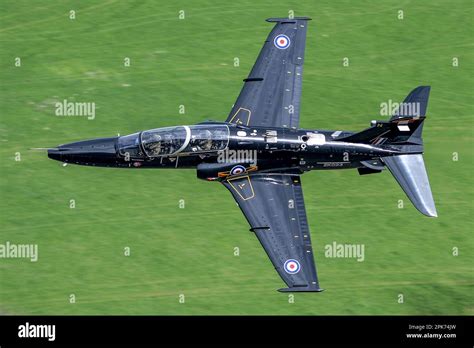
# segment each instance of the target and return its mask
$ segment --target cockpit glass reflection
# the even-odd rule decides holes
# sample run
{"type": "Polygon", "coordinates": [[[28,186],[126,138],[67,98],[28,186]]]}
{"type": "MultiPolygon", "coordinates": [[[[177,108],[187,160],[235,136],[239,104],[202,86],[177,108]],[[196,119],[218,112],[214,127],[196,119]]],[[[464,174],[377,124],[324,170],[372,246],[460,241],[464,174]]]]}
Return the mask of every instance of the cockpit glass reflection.
{"type": "Polygon", "coordinates": [[[139,138],[139,134],[141,133],[135,133],[128,135],[119,137],[118,142],[118,146],[120,155],[125,156],[127,156],[131,158],[138,157],[142,157],[142,153],[140,147],[139,138]]]}
{"type": "Polygon", "coordinates": [[[176,127],[171,127],[155,129],[142,132],[141,138],[143,147],[146,153],[150,157],[154,157],[170,155],[182,151],[187,141],[189,130],[184,126],[180,126],[176,127]]]}
{"type": "Polygon", "coordinates": [[[202,125],[186,126],[168,127],[149,130],[125,136],[121,136],[118,141],[119,152],[122,156],[139,157],[151,157],[170,156],[179,154],[186,155],[197,153],[203,153],[216,152],[224,149],[228,146],[229,138],[229,129],[226,125],[212,124],[204,124],[202,125]]]}
{"type": "Polygon", "coordinates": [[[223,150],[227,147],[229,138],[229,130],[227,126],[223,125],[193,125],[195,126],[190,126],[191,134],[190,140],[188,146],[182,151],[185,153],[189,153],[212,152],[216,151],[223,150]]]}

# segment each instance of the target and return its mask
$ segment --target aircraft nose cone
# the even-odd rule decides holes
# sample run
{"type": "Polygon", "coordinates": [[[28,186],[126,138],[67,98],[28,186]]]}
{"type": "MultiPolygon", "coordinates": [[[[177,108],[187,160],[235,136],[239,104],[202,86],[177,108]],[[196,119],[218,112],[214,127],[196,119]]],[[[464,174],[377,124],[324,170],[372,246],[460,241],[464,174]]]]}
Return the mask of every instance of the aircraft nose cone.
{"type": "Polygon", "coordinates": [[[113,163],[115,163],[117,158],[116,147],[117,137],[113,138],[101,138],[60,145],[55,148],[48,149],[48,157],[54,160],[71,163],[89,165],[103,165],[113,163]]]}
{"type": "Polygon", "coordinates": [[[61,161],[61,152],[56,148],[52,149],[48,149],[47,154],[48,152],[48,157],[51,159],[61,161]]]}

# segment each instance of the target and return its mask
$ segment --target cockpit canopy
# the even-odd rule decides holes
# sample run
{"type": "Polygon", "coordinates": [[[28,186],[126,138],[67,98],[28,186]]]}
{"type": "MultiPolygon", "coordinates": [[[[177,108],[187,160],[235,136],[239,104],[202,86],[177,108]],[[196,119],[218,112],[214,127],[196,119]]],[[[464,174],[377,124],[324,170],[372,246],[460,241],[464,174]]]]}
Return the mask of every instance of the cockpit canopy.
{"type": "Polygon", "coordinates": [[[203,125],[181,126],[161,128],[149,130],[125,136],[119,138],[118,145],[120,154],[126,156],[127,154],[131,157],[143,157],[143,150],[147,157],[153,157],[168,156],[180,154],[186,154],[212,152],[223,150],[228,146],[229,138],[229,129],[227,125],[211,124],[203,125]]]}
{"type": "Polygon", "coordinates": [[[147,156],[150,157],[154,157],[170,155],[182,151],[185,147],[188,136],[189,128],[182,126],[174,127],[160,128],[141,132],[141,142],[147,156]]]}

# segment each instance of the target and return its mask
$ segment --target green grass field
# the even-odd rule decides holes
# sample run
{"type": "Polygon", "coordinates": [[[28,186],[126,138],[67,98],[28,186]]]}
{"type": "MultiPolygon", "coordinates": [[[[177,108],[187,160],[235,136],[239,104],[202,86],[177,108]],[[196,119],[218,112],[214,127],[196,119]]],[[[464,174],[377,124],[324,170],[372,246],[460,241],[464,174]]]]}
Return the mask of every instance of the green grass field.
{"type": "Polygon", "coordinates": [[[473,6],[471,1],[394,1],[248,1],[214,2],[209,0],[189,1],[21,1],[4,0],[0,3],[1,157],[0,243],[37,243],[40,260],[0,259],[0,314],[314,314],[474,314],[473,212],[473,6]],[[276,289],[284,286],[228,191],[222,185],[197,180],[195,171],[126,170],[62,165],[29,148],[48,147],[77,140],[128,133],[150,128],[225,119],[272,25],[263,21],[268,17],[286,17],[290,9],[298,16],[312,17],[308,30],[301,119],[301,128],[362,130],[378,117],[381,101],[400,101],[417,85],[432,85],[427,121],[424,129],[425,159],[439,215],[435,220],[418,214],[389,172],[361,177],[356,171],[327,171],[306,173],[302,180],[320,282],[325,292],[295,294],[294,303],[276,289]],[[55,116],[54,103],[61,100],[96,102],[96,118],[55,116]],[[365,261],[325,258],[324,246],[333,242],[365,244],[365,261]],[[342,67],[343,57],[349,57],[350,67],[342,67]],[[124,67],[124,57],[131,58],[131,67],[124,67]],[[76,10],[76,19],[69,19],[69,10],[76,10]],[[124,256],[124,247],[131,247],[131,256],[124,256]],[[76,295],[76,304],[69,303],[70,294],[76,295]],[[185,10],[185,19],[178,19],[179,10],[185,10]],[[404,20],[398,19],[398,10],[404,10],[404,20]],[[15,67],[15,57],[21,58],[21,67],[15,67]],[[399,199],[404,200],[404,209],[397,208],[399,199]],[[453,67],[453,57],[459,58],[459,66],[453,67]],[[185,105],[185,114],[179,114],[179,105],[185,105]],[[234,256],[234,247],[239,247],[241,256],[234,256]],[[185,294],[185,303],[179,303],[179,294],[185,294]],[[234,68],[234,58],[238,57],[241,65],[234,68]],[[180,200],[185,199],[185,209],[179,209],[180,200]],[[398,303],[399,293],[404,295],[404,303],[398,303]],[[74,199],[77,207],[70,209],[70,200],[74,199]],[[453,248],[458,248],[459,256],[453,256],[453,248]],[[22,161],[14,160],[18,151],[22,161]]]}

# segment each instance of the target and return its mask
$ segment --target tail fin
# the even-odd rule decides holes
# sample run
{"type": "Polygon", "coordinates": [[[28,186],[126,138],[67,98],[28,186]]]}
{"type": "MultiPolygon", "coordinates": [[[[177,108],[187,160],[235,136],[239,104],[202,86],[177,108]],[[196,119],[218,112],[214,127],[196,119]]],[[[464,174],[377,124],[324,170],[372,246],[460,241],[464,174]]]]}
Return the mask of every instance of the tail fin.
{"type": "MultiPolygon", "coordinates": [[[[422,154],[408,154],[381,158],[409,198],[415,207],[423,214],[430,217],[437,217],[437,213],[430,186],[422,154]]],[[[405,99],[389,120],[389,124],[396,124],[398,132],[391,132],[391,137],[387,139],[391,144],[410,145],[416,145],[410,147],[421,152],[423,149],[422,131],[426,113],[430,90],[430,86],[421,86],[414,89],[405,99]]]]}
{"type": "Polygon", "coordinates": [[[400,105],[397,110],[392,116],[389,121],[397,124],[398,129],[406,125],[411,133],[407,139],[409,143],[423,145],[422,134],[424,120],[426,117],[426,112],[428,104],[430,90],[430,86],[419,86],[410,92],[410,93],[400,105]],[[408,125],[411,121],[413,124],[412,128],[408,125]]]}
{"type": "Polygon", "coordinates": [[[381,158],[393,175],[415,207],[423,214],[430,217],[437,217],[437,213],[430,186],[422,154],[411,154],[407,155],[401,155],[381,158]]]}
{"type": "Polygon", "coordinates": [[[425,117],[426,113],[430,90],[430,86],[419,86],[411,91],[409,94],[399,106],[390,119],[390,121],[394,121],[401,118],[418,117],[425,117]]]}
{"type": "Polygon", "coordinates": [[[422,214],[431,217],[438,217],[423,159],[423,145],[422,132],[429,98],[430,86],[420,86],[411,91],[388,121],[373,121],[370,128],[343,138],[336,139],[336,141],[344,141],[380,145],[386,144],[398,149],[404,154],[381,158],[413,204],[422,214]]]}
{"type": "Polygon", "coordinates": [[[372,121],[371,127],[357,133],[344,137],[336,139],[336,141],[342,141],[371,144],[377,145],[387,143],[398,145],[423,145],[422,134],[423,124],[425,119],[430,90],[430,86],[419,86],[410,92],[403,102],[399,104],[397,109],[388,121],[372,121]]]}

